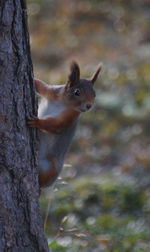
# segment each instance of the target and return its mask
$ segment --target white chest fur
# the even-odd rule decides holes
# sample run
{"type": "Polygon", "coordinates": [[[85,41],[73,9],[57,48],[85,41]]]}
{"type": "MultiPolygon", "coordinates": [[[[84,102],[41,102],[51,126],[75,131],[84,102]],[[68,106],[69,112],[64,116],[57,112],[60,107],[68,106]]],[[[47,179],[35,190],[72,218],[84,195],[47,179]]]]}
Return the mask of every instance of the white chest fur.
{"type": "Polygon", "coordinates": [[[49,101],[45,99],[42,99],[40,104],[39,106],[38,113],[38,117],[40,118],[55,117],[59,115],[61,113],[66,109],[66,106],[62,103],[59,101],[49,101]]]}

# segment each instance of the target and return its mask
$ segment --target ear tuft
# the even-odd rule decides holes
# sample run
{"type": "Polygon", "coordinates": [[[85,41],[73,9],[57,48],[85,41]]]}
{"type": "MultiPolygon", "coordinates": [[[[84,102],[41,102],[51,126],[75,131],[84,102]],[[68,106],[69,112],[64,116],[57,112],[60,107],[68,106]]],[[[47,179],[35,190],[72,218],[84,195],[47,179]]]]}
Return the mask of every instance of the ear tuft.
{"type": "Polygon", "coordinates": [[[103,65],[104,64],[100,63],[97,69],[92,76],[91,79],[92,84],[94,84],[95,83],[102,68],[103,65]]]}
{"type": "Polygon", "coordinates": [[[70,73],[68,77],[68,84],[70,87],[79,83],[80,77],[80,69],[78,64],[74,61],[72,61],[70,68],[70,73]]]}

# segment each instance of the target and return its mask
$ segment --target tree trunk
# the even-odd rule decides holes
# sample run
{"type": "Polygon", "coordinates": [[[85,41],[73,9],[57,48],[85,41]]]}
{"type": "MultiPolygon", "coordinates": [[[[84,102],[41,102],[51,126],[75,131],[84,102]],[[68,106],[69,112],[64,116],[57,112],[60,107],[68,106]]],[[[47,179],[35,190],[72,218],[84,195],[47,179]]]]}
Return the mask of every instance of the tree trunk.
{"type": "Polygon", "coordinates": [[[38,251],[42,252],[49,251],[47,242],[44,236],[43,225],[38,203],[39,191],[36,154],[37,147],[36,134],[35,130],[29,129],[26,124],[26,118],[36,113],[37,109],[33,85],[32,70],[32,66],[27,25],[26,5],[24,0],[0,0],[0,252],[7,252],[11,251],[16,252],[33,251],[38,251]]]}

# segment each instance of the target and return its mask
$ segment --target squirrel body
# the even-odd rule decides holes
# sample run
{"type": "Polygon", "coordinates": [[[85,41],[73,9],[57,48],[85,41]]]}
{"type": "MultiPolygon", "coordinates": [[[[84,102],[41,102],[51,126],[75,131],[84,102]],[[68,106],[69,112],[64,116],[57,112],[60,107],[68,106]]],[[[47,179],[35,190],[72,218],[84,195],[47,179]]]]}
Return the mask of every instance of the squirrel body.
{"type": "MultiPolygon", "coordinates": [[[[47,135],[46,131],[40,131],[39,134],[39,139],[40,143],[39,150],[39,180],[41,187],[47,186],[52,184],[55,180],[59,174],[63,166],[64,158],[67,151],[73,138],[77,122],[77,117],[76,119],[69,123],[69,125],[65,128],[62,127],[62,130],[59,129],[57,134],[57,129],[56,127],[56,132],[48,133],[47,135]]],[[[45,101],[41,100],[41,106],[39,106],[39,115],[38,113],[39,118],[58,117],[62,113],[67,110],[66,106],[59,102],[54,101],[50,102],[45,101]]]]}
{"type": "Polygon", "coordinates": [[[39,181],[40,187],[44,187],[52,185],[57,178],[60,173],[63,166],[65,156],[71,143],[72,139],[74,135],[77,124],[78,118],[81,112],[84,112],[90,109],[94,101],[95,97],[95,92],[93,88],[93,85],[96,80],[101,69],[101,65],[95,72],[90,80],[80,79],[80,70],[78,64],[74,61],[71,66],[71,69],[67,84],[63,85],[55,86],[50,86],[39,80],[34,80],[36,91],[37,93],[42,96],[38,111],[38,117],[34,117],[28,118],[28,125],[39,129],[39,181]]]}

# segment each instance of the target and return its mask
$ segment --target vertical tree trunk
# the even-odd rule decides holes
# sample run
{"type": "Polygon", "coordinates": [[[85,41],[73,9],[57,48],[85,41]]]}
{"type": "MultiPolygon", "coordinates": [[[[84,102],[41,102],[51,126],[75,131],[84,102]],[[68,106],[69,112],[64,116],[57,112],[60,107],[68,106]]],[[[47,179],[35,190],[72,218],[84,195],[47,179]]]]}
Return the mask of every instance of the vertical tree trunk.
{"type": "Polygon", "coordinates": [[[31,115],[36,114],[36,109],[32,73],[32,64],[31,60],[27,24],[26,6],[24,0],[0,0],[0,252],[6,251],[21,252],[39,251],[43,252],[48,251],[48,247],[47,242],[44,236],[43,225],[39,210],[38,197],[38,175],[36,161],[36,135],[34,130],[29,129],[26,125],[26,118],[31,115]]]}

